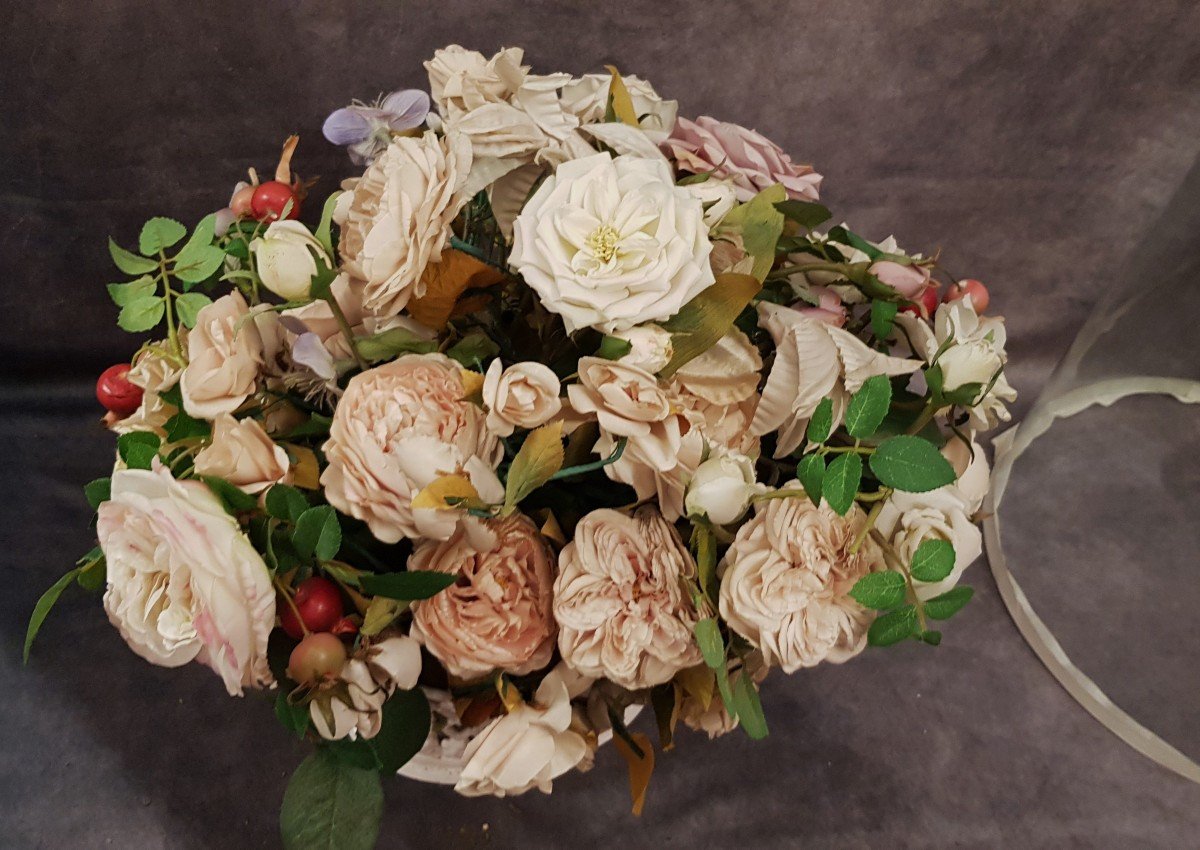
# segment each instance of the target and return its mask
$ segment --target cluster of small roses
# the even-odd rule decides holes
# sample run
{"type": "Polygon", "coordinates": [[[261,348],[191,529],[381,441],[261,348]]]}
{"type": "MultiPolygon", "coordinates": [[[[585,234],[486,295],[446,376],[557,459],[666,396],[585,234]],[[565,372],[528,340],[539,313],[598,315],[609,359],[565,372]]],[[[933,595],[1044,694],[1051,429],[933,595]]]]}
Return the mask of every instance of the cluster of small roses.
{"type": "Polygon", "coordinates": [[[107,586],[104,607],[130,646],[150,662],[173,667],[196,659],[218,671],[228,689],[278,687],[277,712],[288,727],[326,742],[294,784],[320,770],[395,770],[418,751],[460,759],[463,794],[517,794],[589,765],[601,735],[615,734],[620,752],[645,769],[650,739],[623,726],[630,705],[653,705],[665,750],[679,720],[714,737],[740,725],[755,738],[767,734],[757,690],[769,672],[848,660],[869,644],[941,640],[929,621],[950,617],[971,595],[957,580],[981,549],[976,520],[989,475],[974,435],[1008,418],[1003,320],[984,316],[989,296],[978,281],[939,283],[937,262],[834,225],[817,197],[821,177],[754,131],[706,117],[686,120],[645,81],[617,74],[533,75],[515,48],[490,57],[452,46],[427,61],[431,95],[410,90],[334,112],[324,131],[366,169],[330,197],[314,230],[294,219],[306,187],[289,174],[293,139],[284,150],[284,204],[258,210],[246,186],[191,233],[169,218],[149,221],[134,252],[111,246],[115,263],[134,279],[111,288],[126,330],[168,329],[97,386],[119,440],[116,470],[90,487],[100,545],[39,604],[29,638],[68,581],[107,586]]]}

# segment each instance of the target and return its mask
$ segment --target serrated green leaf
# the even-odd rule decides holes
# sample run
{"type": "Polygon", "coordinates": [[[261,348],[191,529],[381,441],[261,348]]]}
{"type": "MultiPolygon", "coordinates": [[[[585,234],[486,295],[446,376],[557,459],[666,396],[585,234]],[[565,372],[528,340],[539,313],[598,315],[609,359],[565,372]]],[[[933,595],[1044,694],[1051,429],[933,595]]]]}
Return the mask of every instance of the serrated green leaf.
{"type": "Polygon", "coordinates": [[[618,360],[628,354],[632,349],[632,343],[627,340],[616,337],[606,335],[603,338],[595,354],[595,356],[611,360],[618,360]]]}
{"type": "Polygon", "coordinates": [[[213,476],[200,476],[200,478],[220,500],[228,513],[233,514],[243,511],[253,510],[257,505],[255,497],[241,490],[226,480],[213,476]]]}
{"type": "Polygon", "coordinates": [[[826,207],[819,203],[792,199],[774,203],[775,208],[787,219],[795,222],[810,231],[831,218],[831,211],[826,207]]]}
{"type": "Polygon", "coordinates": [[[107,477],[103,477],[94,480],[85,485],[84,492],[90,506],[94,510],[98,509],[99,505],[111,498],[111,478],[107,477]]]}
{"type": "Polygon", "coordinates": [[[431,598],[456,582],[458,577],[457,573],[445,573],[437,571],[410,571],[380,574],[363,574],[359,576],[359,582],[363,590],[370,595],[405,601],[413,601],[431,598]]]}
{"type": "Polygon", "coordinates": [[[314,557],[323,561],[333,559],[340,548],[342,536],[340,527],[334,509],[328,504],[307,509],[296,521],[296,527],[292,537],[293,544],[302,557],[314,557]]]}
{"type": "Polygon", "coordinates": [[[446,355],[465,367],[482,366],[485,361],[499,353],[499,346],[487,335],[480,331],[472,331],[446,351],[446,355]]]}
{"type": "Polygon", "coordinates": [[[133,299],[122,308],[118,317],[118,325],[123,329],[132,333],[147,331],[153,328],[162,320],[165,310],[165,306],[161,296],[149,295],[133,299]]]}
{"type": "Polygon", "coordinates": [[[402,353],[428,353],[437,350],[437,341],[422,338],[406,328],[393,328],[368,337],[357,339],[356,346],[361,356],[368,361],[373,363],[391,359],[402,353]]]}
{"type": "Polygon", "coordinates": [[[264,502],[266,510],[270,516],[290,522],[296,522],[303,513],[309,508],[309,504],[303,493],[296,488],[285,484],[276,484],[267,491],[264,502]]]}
{"type": "Polygon", "coordinates": [[[804,490],[815,506],[819,506],[822,498],[823,488],[823,480],[826,473],[826,463],[823,456],[813,453],[803,457],[797,465],[797,476],[804,490]]]}
{"type": "Polygon", "coordinates": [[[904,607],[879,617],[873,622],[868,631],[868,643],[873,646],[883,647],[895,644],[914,635],[917,630],[917,615],[915,607],[910,604],[904,607]]]}
{"type": "Polygon", "coordinates": [[[381,771],[387,774],[393,774],[406,764],[426,743],[431,723],[431,714],[427,699],[420,687],[405,691],[397,691],[385,703],[382,710],[382,724],[380,730],[370,743],[381,765],[381,771]]]}
{"type": "Polygon", "coordinates": [[[924,642],[930,645],[935,646],[940,645],[942,638],[942,632],[935,630],[928,630],[920,633],[919,638],[924,642]]]}
{"type": "Polygon", "coordinates": [[[880,426],[890,407],[892,391],[890,381],[886,375],[876,375],[867,379],[850,400],[845,417],[845,423],[847,430],[851,436],[862,439],[872,436],[880,426]]]}
{"type": "Polygon", "coordinates": [[[187,235],[187,229],[178,221],[164,217],[155,217],[150,219],[144,224],[139,237],[139,250],[145,257],[150,257],[176,244],[187,235]]]}
{"type": "Polygon", "coordinates": [[[200,245],[194,248],[186,248],[176,257],[171,273],[180,280],[192,284],[199,283],[208,279],[222,267],[226,256],[225,252],[216,246],[208,245],[200,245]]]}
{"type": "Polygon", "coordinates": [[[867,574],[857,581],[850,591],[850,596],[867,608],[878,610],[886,610],[898,607],[905,603],[907,583],[902,573],[890,571],[867,574]]]}
{"type": "Polygon", "coordinates": [[[23,651],[23,662],[27,663],[32,645],[49,612],[64,591],[79,575],[80,569],[72,569],[55,582],[39,599],[34,608],[27,628],[23,651]]]}
{"type": "Polygon", "coordinates": [[[757,688],[744,668],[736,674],[731,684],[731,688],[736,714],[743,729],[751,739],[760,740],[768,736],[768,729],[757,688]]]}
{"type": "Polygon", "coordinates": [[[372,850],[378,837],[384,802],[380,777],[377,771],[358,768],[344,763],[325,746],[308,756],[292,776],[285,791],[280,817],[280,829],[284,850],[372,850]]]}
{"type": "Polygon", "coordinates": [[[861,482],[863,471],[862,457],[854,453],[843,453],[830,462],[822,483],[823,496],[826,503],[839,515],[844,516],[853,504],[861,482]]]}
{"type": "Polygon", "coordinates": [[[899,435],[889,438],[880,444],[870,458],[870,468],[880,482],[891,488],[907,492],[926,492],[953,482],[957,477],[951,465],[932,443],[923,438],[909,435],[899,435]]]}
{"type": "Polygon", "coordinates": [[[191,252],[195,252],[206,247],[211,247],[215,235],[216,213],[211,213],[201,219],[196,225],[187,241],[176,256],[175,261],[178,266],[180,259],[191,252]]]}
{"type": "Polygon", "coordinates": [[[726,653],[724,643],[716,620],[711,617],[699,619],[693,628],[703,658],[707,666],[714,669],[725,669],[726,653]]]}
{"type": "Polygon", "coordinates": [[[124,283],[113,283],[107,284],[107,290],[114,304],[122,307],[140,298],[154,295],[157,289],[157,281],[149,275],[144,275],[134,280],[124,283]]]}
{"type": "Polygon", "coordinates": [[[158,261],[139,256],[121,247],[110,238],[108,244],[110,255],[114,263],[121,271],[131,275],[141,275],[158,270],[158,261]]]}
{"type": "Polygon", "coordinates": [[[952,544],[947,541],[935,538],[922,541],[914,553],[910,567],[910,572],[913,578],[925,582],[937,582],[946,578],[953,571],[956,555],[952,544]]]}
{"type": "Polygon", "coordinates": [[[200,310],[212,303],[211,298],[203,293],[193,292],[178,296],[175,300],[175,308],[180,321],[188,328],[194,327],[200,310]]]}
{"type": "Polygon", "coordinates": [[[926,601],[924,607],[926,615],[932,619],[939,620],[948,619],[960,610],[973,596],[973,588],[965,586],[954,587],[949,591],[926,601]]]}
{"type": "Polygon", "coordinates": [[[808,423],[806,435],[809,442],[820,444],[825,442],[832,433],[833,425],[833,403],[831,398],[824,398],[818,405],[808,423]]]}
{"type": "Polygon", "coordinates": [[[118,455],[128,468],[135,469],[149,469],[161,446],[161,439],[156,435],[149,432],[129,432],[118,437],[118,455]]]}
{"type": "Polygon", "coordinates": [[[728,332],[737,318],[761,289],[761,282],[751,275],[728,273],[717,276],[715,283],[704,290],[684,305],[679,312],[660,325],[672,335],[673,354],[670,362],[658,373],[664,379],[668,378],[684,365],[710,348],[728,332]]]}
{"type": "Polygon", "coordinates": [[[870,320],[872,331],[876,339],[882,340],[887,338],[891,333],[894,326],[894,321],[900,306],[894,302],[883,300],[872,300],[870,320]]]}

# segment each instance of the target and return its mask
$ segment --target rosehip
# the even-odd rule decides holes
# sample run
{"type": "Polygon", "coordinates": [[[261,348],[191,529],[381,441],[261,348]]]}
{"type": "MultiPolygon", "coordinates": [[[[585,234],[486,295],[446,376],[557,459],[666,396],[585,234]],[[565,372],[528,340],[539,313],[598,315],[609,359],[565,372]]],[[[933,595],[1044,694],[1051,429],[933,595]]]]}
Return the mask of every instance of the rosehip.
{"type": "Polygon", "coordinates": [[[976,313],[981,314],[985,312],[990,302],[990,297],[987,289],[982,282],[972,279],[965,279],[950,287],[945,294],[944,301],[948,303],[969,296],[976,313]]]}
{"type": "Polygon", "coordinates": [[[924,289],[921,294],[916,303],[902,308],[900,312],[909,313],[927,318],[932,317],[937,307],[939,298],[938,289],[936,285],[931,284],[924,289]]]}
{"type": "Polygon", "coordinates": [[[291,201],[291,207],[286,218],[293,219],[298,218],[300,210],[300,203],[291,186],[279,181],[268,181],[255,188],[251,200],[251,207],[254,217],[259,220],[272,221],[280,218],[284,208],[291,201]]]}
{"type": "Polygon", "coordinates": [[[338,673],[347,659],[347,652],[341,640],[327,632],[307,635],[294,649],[290,655],[287,670],[288,677],[300,684],[315,684],[325,676],[338,673]]]}
{"type": "Polygon", "coordinates": [[[303,637],[306,628],[309,632],[329,632],[344,613],[343,602],[337,586],[331,580],[318,576],[313,576],[298,584],[294,597],[295,611],[292,606],[285,604],[281,612],[281,624],[287,634],[296,639],[303,637]],[[300,619],[297,619],[296,612],[299,611],[300,619]]]}
{"type": "Polygon", "coordinates": [[[246,185],[235,192],[230,201],[229,207],[238,218],[243,217],[252,213],[252,200],[257,187],[250,185],[246,185]]]}
{"type": "Polygon", "coordinates": [[[96,397],[105,408],[119,418],[125,418],[137,410],[141,403],[144,389],[130,382],[127,377],[131,368],[130,364],[116,364],[103,371],[96,382],[96,397]]]}

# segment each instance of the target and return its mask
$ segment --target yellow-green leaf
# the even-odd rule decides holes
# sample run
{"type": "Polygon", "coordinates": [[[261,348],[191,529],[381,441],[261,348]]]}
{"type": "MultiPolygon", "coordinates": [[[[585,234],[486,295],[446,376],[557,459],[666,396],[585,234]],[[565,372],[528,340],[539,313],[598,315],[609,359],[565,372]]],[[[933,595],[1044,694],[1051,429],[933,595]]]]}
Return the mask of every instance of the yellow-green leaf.
{"type": "Polygon", "coordinates": [[[734,321],[761,289],[761,282],[753,276],[735,273],[717,275],[716,282],[683,306],[677,314],[661,325],[672,334],[673,355],[671,361],[659,374],[667,379],[686,363],[706,351],[728,332],[734,321]]]}
{"type": "Polygon", "coordinates": [[[629,736],[642,752],[640,759],[637,754],[621,735],[614,735],[613,742],[617,750],[628,764],[632,807],[632,813],[639,817],[643,810],[649,782],[653,772],[655,763],[654,753],[647,735],[640,733],[629,733],[629,736]]]}
{"type": "Polygon", "coordinates": [[[422,490],[412,499],[411,506],[415,509],[433,509],[440,510],[456,507],[463,500],[479,500],[479,494],[466,476],[458,474],[441,476],[422,490]],[[448,503],[447,499],[456,499],[455,504],[448,503]]]}
{"type": "Polygon", "coordinates": [[[505,506],[510,508],[516,505],[530,493],[545,483],[563,467],[564,453],[561,437],[562,421],[555,421],[532,431],[526,438],[511,465],[506,483],[505,506]]]}
{"type": "Polygon", "coordinates": [[[611,73],[610,95],[613,112],[620,122],[638,128],[639,124],[633,102],[620,74],[615,66],[609,65],[605,68],[611,73]]]}
{"type": "Polygon", "coordinates": [[[749,201],[734,208],[722,220],[720,229],[726,232],[731,231],[741,234],[744,250],[754,259],[753,274],[761,283],[774,265],[776,247],[782,233],[785,221],[784,216],[774,205],[787,199],[786,190],[781,184],[776,184],[758,193],[749,201]]]}

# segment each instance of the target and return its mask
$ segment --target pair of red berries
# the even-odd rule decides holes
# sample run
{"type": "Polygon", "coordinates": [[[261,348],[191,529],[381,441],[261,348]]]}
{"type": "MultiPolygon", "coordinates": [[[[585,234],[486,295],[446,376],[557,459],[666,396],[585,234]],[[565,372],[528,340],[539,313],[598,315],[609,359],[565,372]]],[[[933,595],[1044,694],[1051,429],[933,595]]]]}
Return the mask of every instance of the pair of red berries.
{"type": "Polygon", "coordinates": [[[285,605],[281,613],[281,626],[290,637],[300,640],[289,657],[288,676],[300,684],[314,684],[326,676],[339,672],[347,657],[345,646],[339,636],[354,634],[358,628],[344,613],[343,599],[337,585],[328,579],[318,576],[313,576],[298,584],[293,599],[293,604],[285,605]]]}
{"type": "Polygon", "coordinates": [[[294,219],[299,217],[301,200],[294,187],[283,181],[273,180],[254,186],[246,186],[236,192],[230,202],[230,209],[239,217],[248,216],[260,221],[273,221],[281,218],[294,219]],[[285,217],[284,212],[290,201],[291,205],[285,217]]]}
{"type": "MultiPolygon", "coordinates": [[[[969,298],[977,314],[985,313],[990,300],[988,291],[982,282],[972,279],[965,279],[949,286],[941,300],[944,304],[965,298],[969,298]]],[[[916,304],[903,308],[902,312],[933,317],[939,302],[939,291],[937,286],[930,284],[921,294],[916,304]]]]}

